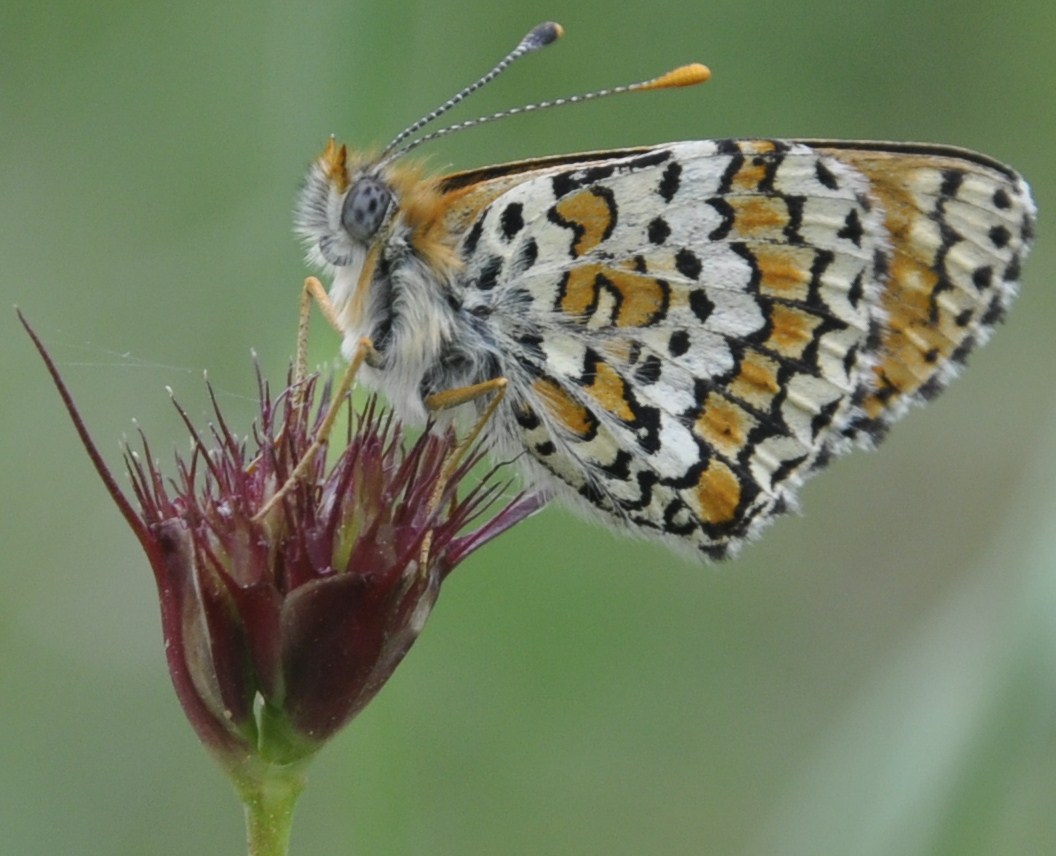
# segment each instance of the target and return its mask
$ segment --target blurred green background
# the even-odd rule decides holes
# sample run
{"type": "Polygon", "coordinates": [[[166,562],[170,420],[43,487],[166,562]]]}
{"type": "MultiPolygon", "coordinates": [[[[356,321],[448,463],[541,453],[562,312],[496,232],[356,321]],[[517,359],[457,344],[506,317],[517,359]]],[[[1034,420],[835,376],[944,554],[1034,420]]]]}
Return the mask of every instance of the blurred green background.
{"type": "MultiPolygon", "coordinates": [[[[843,459],[803,491],[803,516],[784,518],[732,563],[702,569],[657,547],[620,538],[550,509],[475,556],[452,577],[425,634],[386,690],[316,762],[294,829],[295,854],[900,854],[1039,854],[1056,852],[1056,404],[1054,389],[1056,141],[1056,6],[1052,0],[872,3],[655,0],[649,4],[519,2],[510,12],[484,1],[192,3],[9,3],[0,14],[0,281],[5,304],[19,303],[52,347],[98,441],[117,467],[119,439],[139,422],[160,452],[187,443],[164,389],[170,385],[196,418],[206,411],[200,375],[207,368],[233,424],[246,425],[253,411],[252,349],[277,381],[292,349],[302,263],[288,215],[303,170],[331,132],[358,145],[380,144],[490,66],[539,20],[560,20],[568,36],[476,96],[458,117],[647,77],[692,59],[709,63],[715,78],[704,88],[615,100],[515,119],[443,140],[428,150],[437,170],[582,149],[734,135],[921,139],[973,147],[1013,164],[1031,180],[1041,212],[1037,246],[1009,321],[941,400],[902,422],[879,451],[843,459]]],[[[238,802],[181,717],[164,666],[153,581],[138,547],[102,491],[26,338],[9,310],[0,335],[3,512],[0,516],[0,854],[238,854],[243,836],[238,802]]],[[[312,359],[329,361],[338,343],[317,323],[312,359]]]]}

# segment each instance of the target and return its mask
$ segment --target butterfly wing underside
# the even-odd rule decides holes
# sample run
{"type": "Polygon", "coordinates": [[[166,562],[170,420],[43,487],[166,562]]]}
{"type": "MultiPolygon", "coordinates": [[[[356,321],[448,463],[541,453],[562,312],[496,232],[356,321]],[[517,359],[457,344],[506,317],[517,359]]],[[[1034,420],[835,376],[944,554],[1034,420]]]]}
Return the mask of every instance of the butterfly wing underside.
{"type": "Polygon", "coordinates": [[[1033,238],[1035,209],[1026,183],[1011,169],[970,152],[909,146],[900,151],[895,146],[819,143],[819,152],[843,159],[868,178],[872,194],[883,208],[892,250],[881,297],[884,322],[871,394],[862,402],[863,417],[858,427],[878,436],[914,402],[926,401],[942,390],[974,347],[985,342],[1017,292],[1023,262],[1033,238]]]}
{"type": "Polygon", "coordinates": [[[494,438],[519,437],[506,451],[523,455],[529,474],[632,531],[662,536],[713,557],[724,556],[791,503],[801,479],[854,441],[878,437],[909,402],[934,394],[1003,312],[1014,293],[1033,211],[1025,187],[1011,171],[950,150],[908,153],[840,143],[807,144],[757,140],[691,142],[511,165],[448,178],[449,226],[463,234],[464,286],[470,300],[485,308],[509,387],[494,438]]]}

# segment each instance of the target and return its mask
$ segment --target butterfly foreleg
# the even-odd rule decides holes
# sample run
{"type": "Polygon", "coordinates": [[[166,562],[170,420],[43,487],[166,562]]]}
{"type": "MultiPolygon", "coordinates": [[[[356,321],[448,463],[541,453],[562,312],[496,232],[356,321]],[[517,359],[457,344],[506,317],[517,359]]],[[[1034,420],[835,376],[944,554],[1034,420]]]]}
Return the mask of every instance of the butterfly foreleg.
{"type": "MultiPolygon", "coordinates": [[[[341,406],[353,387],[357,373],[365,361],[369,363],[379,358],[370,340],[364,337],[359,342],[353,355],[342,376],[337,388],[330,401],[325,415],[311,442],[281,487],[269,499],[253,518],[257,522],[261,522],[304,475],[310,468],[315,458],[325,447],[341,406]]],[[[309,286],[307,281],[304,294],[308,293],[309,286]]]]}
{"type": "MultiPolygon", "coordinates": [[[[303,403],[304,389],[304,382],[307,376],[307,360],[309,327],[313,302],[317,305],[327,322],[340,333],[337,313],[322,283],[317,278],[309,276],[305,279],[300,295],[296,347],[293,370],[290,387],[293,398],[293,411],[299,411],[303,403]]],[[[252,472],[259,463],[259,458],[255,458],[247,467],[247,472],[252,472]]],[[[268,509],[273,506],[269,503],[268,509]]]]}
{"type": "Polygon", "coordinates": [[[325,288],[317,278],[309,276],[305,279],[300,298],[296,353],[293,378],[294,386],[300,388],[307,374],[307,354],[310,316],[313,302],[317,306],[327,322],[338,333],[343,333],[337,312],[331,301],[325,288]]]}

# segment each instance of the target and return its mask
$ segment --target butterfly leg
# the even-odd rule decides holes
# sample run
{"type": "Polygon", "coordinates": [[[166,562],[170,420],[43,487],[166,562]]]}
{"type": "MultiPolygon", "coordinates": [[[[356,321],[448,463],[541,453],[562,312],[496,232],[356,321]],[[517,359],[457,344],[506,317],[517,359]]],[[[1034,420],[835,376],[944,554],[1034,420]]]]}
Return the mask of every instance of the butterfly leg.
{"type": "MultiPolygon", "coordinates": [[[[299,410],[303,401],[304,382],[307,376],[307,358],[309,327],[313,302],[318,306],[325,319],[336,331],[341,332],[337,313],[322,283],[316,277],[306,277],[300,294],[296,348],[291,387],[293,397],[292,402],[294,410],[299,410]]],[[[247,472],[252,472],[259,463],[259,459],[254,459],[247,467],[247,472]]]]}
{"type": "MultiPolygon", "coordinates": [[[[423,403],[430,413],[438,413],[478,399],[488,395],[492,397],[472,429],[456,446],[444,461],[438,480],[429,500],[428,511],[432,514],[439,506],[444,492],[452,476],[503,400],[508,383],[503,376],[467,386],[447,390],[428,396],[423,403]]],[[[419,567],[423,573],[427,565],[433,532],[429,531],[423,540],[419,558],[419,567]]]]}
{"type": "Polygon", "coordinates": [[[492,394],[492,397],[471,431],[458,444],[446,461],[436,496],[437,501],[445,486],[447,480],[460,463],[503,400],[507,385],[506,377],[498,377],[472,385],[443,391],[429,396],[424,401],[426,409],[432,413],[444,411],[492,394]]]}
{"type": "MultiPolygon", "coordinates": [[[[299,410],[302,404],[304,383],[307,373],[307,358],[309,327],[312,303],[316,304],[331,327],[340,332],[337,313],[322,283],[316,277],[306,277],[300,294],[296,347],[291,387],[293,391],[293,405],[295,410],[299,410]]],[[[247,467],[247,472],[252,472],[260,461],[255,458],[247,467]]]]}
{"type": "Polygon", "coordinates": [[[304,453],[285,482],[268,500],[252,519],[256,522],[262,522],[283,498],[305,474],[311,466],[315,458],[325,447],[342,403],[353,387],[357,373],[365,361],[369,362],[378,357],[370,340],[364,337],[359,342],[351,360],[345,370],[318,430],[304,453]]]}
{"type": "Polygon", "coordinates": [[[337,332],[342,332],[337,312],[330,300],[325,288],[317,278],[309,276],[305,279],[300,298],[296,353],[293,380],[293,386],[299,390],[307,374],[307,358],[309,327],[312,303],[314,302],[330,326],[337,332]]]}

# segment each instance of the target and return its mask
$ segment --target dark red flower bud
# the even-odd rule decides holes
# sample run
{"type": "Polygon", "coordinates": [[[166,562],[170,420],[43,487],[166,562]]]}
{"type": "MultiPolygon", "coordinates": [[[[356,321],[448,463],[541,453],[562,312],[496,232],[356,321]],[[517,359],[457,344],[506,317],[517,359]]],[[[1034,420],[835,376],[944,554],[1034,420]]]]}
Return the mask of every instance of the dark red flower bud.
{"type": "Polygon", "coordinates": [[[330,401],[327,388],[318,393],[314,378],[273,398],[258,375],[260,411],[251,440],[238,438],[227,426],[214,396],[215,421],[205,439],[180,410],[193,438],[189,457],[176,456],[175,478],[164,478],[143,437],[143,455],[125,454],[140,512],[133,508],[102,461],[49,355],[27,324],[87,450],[109,492],[142,544],[157,580],[168,666],[179,700],[202,742],[236,775],[257,763],[291,765],[311,755],[377,693],[421,632],[445,577],[465,556],[538,508],[541,499],[519,495],[480,526],[481,515],[498,502],[507,485],[494,482],[495,469],[459,498],[457,488],[479,456],[472,457],[449,472],[445,464],[457,444],[452,433],[427,432],[408,447],[394,418],[372,399],[362,411],[351,414],[345,445],[330,464],[323,449],[305,475],[261,521],[256,517],[307,451],[330,401]]]}

